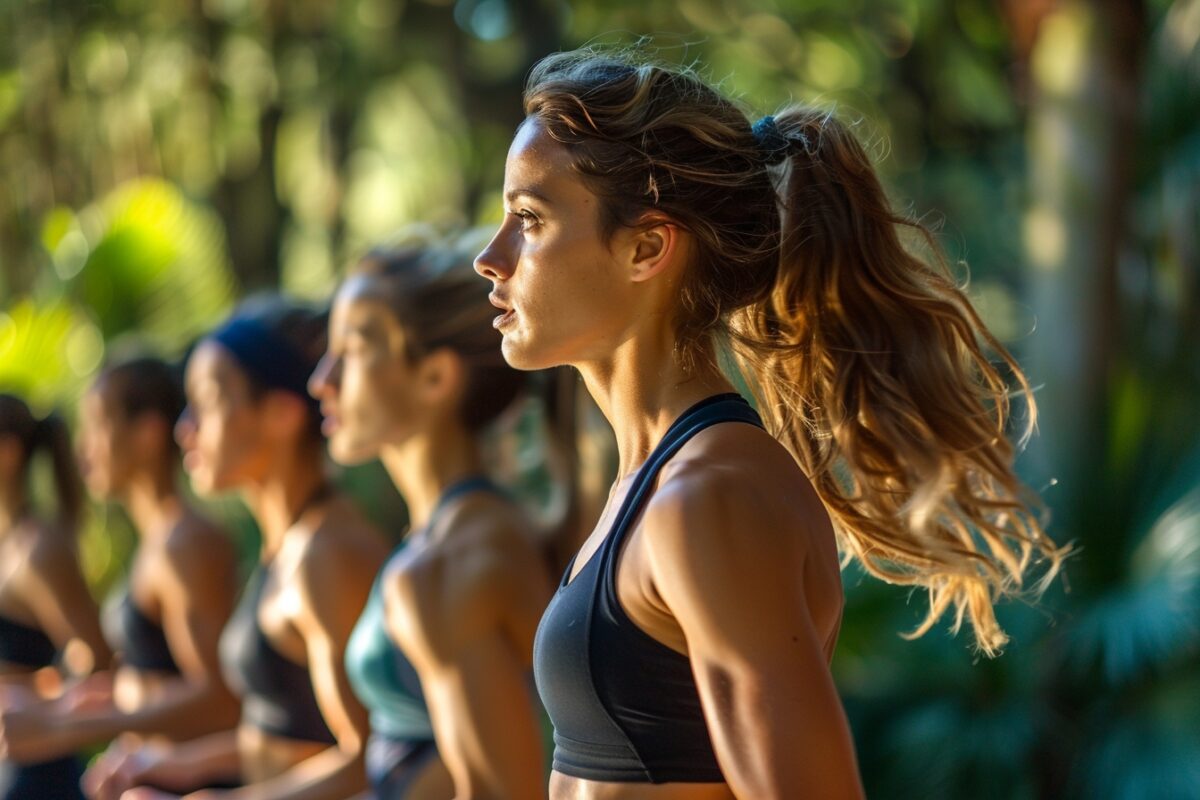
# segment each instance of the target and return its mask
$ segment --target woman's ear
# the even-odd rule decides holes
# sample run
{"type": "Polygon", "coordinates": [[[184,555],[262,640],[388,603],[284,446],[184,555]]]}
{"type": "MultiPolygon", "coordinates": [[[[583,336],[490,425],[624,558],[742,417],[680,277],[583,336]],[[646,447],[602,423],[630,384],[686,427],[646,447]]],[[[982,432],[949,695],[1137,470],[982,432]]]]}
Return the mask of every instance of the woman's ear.
{"type": "Polygon", "coordinates": [[[644,282],[662,273],[679,261],[685,249],[684,232],[676,222],[660,214],[648,214],[635,226],[628,229],[626,250],[629,254],[630,275],[634,282],[644,282]]]}
{"type": "Polygon", "coordinates": [[[139,454],[150,454],[155,457],[171,448],[173,433],[173,426],[167,422],[165,418],[156,414],[144,413],[133,420],[128,434],[129,440],[135,452],[139,454]]]}
{"type": "Polygon", "coordinates": [[[286,440],[296,435],[296,431],[305,429],[309,422],[309,405],[303,398],[289,391],[277,390],[268,390],[263,397],[261,408],[262,429],[274,440],[286,440]]]}
{"type": "Polygon", "coordinates": [[[448,403],[455,403],[465,388],[467,370],[462,358],[459,354],[449,347],[441,347],[422,357],[417,369],[416,379],[423,402],[431,408],[443,407],[448,403]]]}

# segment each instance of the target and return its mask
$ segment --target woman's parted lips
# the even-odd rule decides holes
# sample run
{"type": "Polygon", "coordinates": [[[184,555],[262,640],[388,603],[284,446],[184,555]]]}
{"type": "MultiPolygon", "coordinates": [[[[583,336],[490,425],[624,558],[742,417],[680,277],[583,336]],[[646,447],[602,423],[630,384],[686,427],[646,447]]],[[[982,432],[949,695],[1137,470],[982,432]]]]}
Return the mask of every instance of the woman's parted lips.
{"type": "Polygon", "coordinates": [[[489,300],[493,306],[504,311],[509,311],[513,310],[510,302],[505,298],[493,291],[489,295],[489,300]]]}

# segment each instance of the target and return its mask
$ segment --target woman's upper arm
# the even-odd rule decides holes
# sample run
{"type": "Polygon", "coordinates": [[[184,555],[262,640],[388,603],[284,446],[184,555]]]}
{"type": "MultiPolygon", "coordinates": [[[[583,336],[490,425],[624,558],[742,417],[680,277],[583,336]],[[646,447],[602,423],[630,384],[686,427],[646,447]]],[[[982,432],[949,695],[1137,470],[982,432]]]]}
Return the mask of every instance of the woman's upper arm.
{"type": "Polygon", "coordinates": [[[83,577],[78,559],[72,548],[63,543],[53,542],[38,546],[34,551],[28,575],[30,582],[30,604],[39,625],[61,650],[73,641],[81,642],[88,647],[91,664],[66,664],[71,671],[87,672],[107,666],[111,654],[101,632],[96,603],[83,577]]]}
{"type": "Polygon", "coordinates": [[[421,672],[439,751],[453,778],[457,797],[474,799],[541,796],[544,792],[541,740],[529,684],[521,661],[498,631],[467,643],[451,660],[428,663],[421,672]]]}
{"type": "MultiPolygon", "coordinates": [[[[536,797],[545,794],[540,731],[525,657],[510,632],[510,618],[522,613],[528,588],[518,585],[525,576],[517,575],[503,552],[478,554],[472,569],[458,572],[455,589],[447,602],[421,601],[422,620],[404,628],[418,633],[404,638],[425,689],[439,751],[453,778],[457,797],[474,798],[536,797]]],[[[393,607],[405,593],[389,592],[389,621],[412,611],[393,607]]]]}
{"type": "Polygon", "coordinates": [[[716,754],[726,778],[737,797],[778,798],[812,795],[827,798],[857,798],[863,796],[850,731],[806,597],[803,566],[813,551],[796,511],[745,478],[730,481],[727,475],[714,482],[701,478],[655,497],[643,526],[653,585],[683,631],[716,754]]]}
{"type": "Polygon", "coordinates": [[[362,749],[368,728],[366,711],[353,693],[345,671],[344,654],[349,637],[365,605],[377,565],[325,544],[312,547],[301,568],[303,606],[296,619],[296,627],[303,637],[315,696],[326,723],[342,748],[362,749]]]}
{"type": "Polygon", "coordinates": [[[187,536],[169,544],[166,553],[166,567],[161,591],[162,625],[173,657],[185,676],[205,680],[220,676],[218,642],[232,608],[235,565],[232,550],[227,547],[214,547],[213,540],[200,536],[187,536]]]}

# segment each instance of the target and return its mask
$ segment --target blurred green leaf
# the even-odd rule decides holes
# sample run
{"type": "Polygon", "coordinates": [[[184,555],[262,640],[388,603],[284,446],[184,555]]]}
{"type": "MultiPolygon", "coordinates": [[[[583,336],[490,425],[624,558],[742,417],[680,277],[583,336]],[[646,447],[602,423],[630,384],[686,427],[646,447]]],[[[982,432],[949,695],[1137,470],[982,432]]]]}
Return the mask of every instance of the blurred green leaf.
{"type": "Polygon", "coordinates": [[[235,296],[235,283],[228,263],[223,226],[214,213],[186,199],[178,188],[162,181],[138,180],[121,187],[95,207],[80,213],[89,223],[89,238],[95,241],[74,284],[78,298],[97,315],[106,339],[137,330],[167,352],[177,351],[228,314],[235,296]]]}

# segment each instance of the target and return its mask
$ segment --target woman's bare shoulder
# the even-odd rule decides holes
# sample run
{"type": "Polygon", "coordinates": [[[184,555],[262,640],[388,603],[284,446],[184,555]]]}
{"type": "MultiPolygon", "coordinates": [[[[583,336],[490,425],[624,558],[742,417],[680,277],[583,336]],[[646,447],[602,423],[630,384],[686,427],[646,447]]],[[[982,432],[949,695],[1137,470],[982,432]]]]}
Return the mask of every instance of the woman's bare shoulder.
{"type": "Polygon", "coordinates": [[[76,538],[59,524],[38,518],[30,517],[22,521],[12,537],[15,546],[11,552],[13,556],[24,559],[33,570],[51,569],[67,564],[77,564],[78,550],[76,538]]]}
{"type": "Polygon", "coordinates": [[[385,538],[379,529],[348,499],[340,496],[332,498],[312,519],[308,526],[300,526],[293,534],[291,561],[296,565],[304,583],[315,590],[328,590],[329,581],[366,580],[368,587],[386,558],[389,549],[385,538]]]}
{"type": "Polygon", "coordinates": [[[837,545],[830,516],[810,482],[787,449],[763,430],[747,425],[712,426],[695,437],[664,467],[656,490],[647,504],[641,527],[648,554],[663,569],[723,570],[764,574],[778,570],[795,576],[805,562],[814,559],[822,565],[821,573],[833,575],[838,567],[837,545]]]}
{"type": "Polygon", "coordinates": [[[169,562],[176,563],[198,562],[209,567],[232,568],[236,565],[236,549],[232,540],[221,526],[208,517],[191,508],[185,508],[178,521],[167,535],[164,544],[164,552],[169,562]]]}
{"type": "Polygon", "coordinates": [[[518,507],[500,497],[479,496],[456,507],[441,520],[433,542],[424,546],[421,552],[399,562],[385,577],[385,596],[391,599],[389,607],[408,620],[406,628],[420,640],[420,646],[447,659],[463,642],[483,634],[528,605],[531,595],[543,602],[543,587],[548,587],[547,571],[528,519],[518,507]]]}
{"type": "Polygon", "coordinates": [[[782,529],[816,529],[819,534],[828,526],[828,515],[816,491],[791,453],[778,441],[763,429],[748,424],[722,424],[705,429],[688,441],[663,468],[656,492],[652,495],[647,513],[664,512],[670,508],[674,514],[686,513],[688,517],[704,519],[711,514],[727,522],[745,519],[778,531],[782,529]]]}

